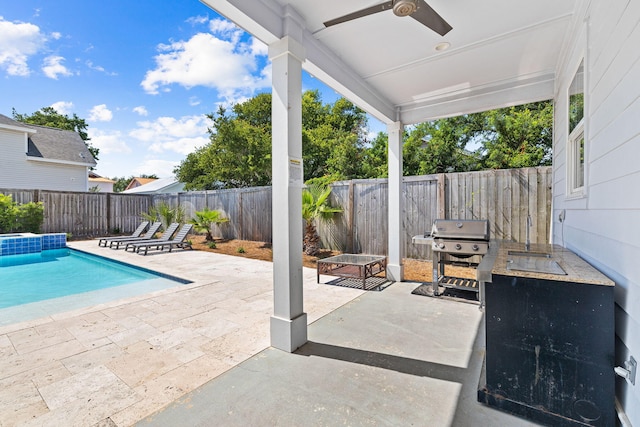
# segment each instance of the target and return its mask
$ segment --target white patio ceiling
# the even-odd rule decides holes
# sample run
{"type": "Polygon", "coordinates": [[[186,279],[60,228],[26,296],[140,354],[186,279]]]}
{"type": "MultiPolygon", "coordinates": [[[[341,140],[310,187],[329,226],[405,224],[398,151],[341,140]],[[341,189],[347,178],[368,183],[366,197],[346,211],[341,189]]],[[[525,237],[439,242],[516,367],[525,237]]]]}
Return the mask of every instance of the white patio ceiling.
{"type": "Polygon", "coordinates": [[[505,106],[553,98],[555,70],[571,26],[574,11],[585,0],[433,0],[427,1],[454,29],[442,37],[410,17],[397,17],[389,10],[326,28],[323,22],[385,1],[378,0],[201,0],[264,42],[270,44],[289,34],[303,43],[306,51],[304,69],[385,123],[400,121],[405,124],[417,123],[438,117],[451,116],[505,106]],[[442,42],[450,43],[450,49],[436,52],[435,46],[442,42]]]}

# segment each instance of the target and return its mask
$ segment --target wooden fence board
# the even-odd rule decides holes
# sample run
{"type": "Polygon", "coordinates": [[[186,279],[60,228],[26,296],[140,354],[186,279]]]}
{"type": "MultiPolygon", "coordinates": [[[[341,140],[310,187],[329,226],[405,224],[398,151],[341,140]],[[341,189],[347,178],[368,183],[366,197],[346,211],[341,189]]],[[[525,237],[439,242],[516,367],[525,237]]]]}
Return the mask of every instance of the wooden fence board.
{"type": "MultiPolygon", "coordinates": [[[[550,167],[507,170],[497,170],[407,177],[403,179],[404,212],[403,216],[405,252],[409,258],[430,258],[430,248],[411,244],[411,237],[429,231],[434,220],[443,217],[451,219],[489,219],[491,226],[491,238],[524,241],[526,234],[526,216],[531,213],[534,223],[531,232],[531,242],[548,243],[550,229],[552,172],[550,167]]],[[[141,221],[141,213],[148,212],[151,206],[164,202],[172,206],[183,205],[187,221],[205,207],[222,212],[230,221],[212,231],[215,237],[272,242],[272,193],[270,187],[249,188],[156,195],[63,192],[30,190],[0,189],[1,194],[11,194],[16,202],[42,201],[45,208],[42,232],[67,232],[77,237],[91,237],[116,232],[131,233],[141,221]]],[[[354,253],[387,254],[388,234],[388,187],[386,179],[338,181],[332,185],[331,203],[344,209],[331,223],[317,225],[323,247],[354,253]]]]}

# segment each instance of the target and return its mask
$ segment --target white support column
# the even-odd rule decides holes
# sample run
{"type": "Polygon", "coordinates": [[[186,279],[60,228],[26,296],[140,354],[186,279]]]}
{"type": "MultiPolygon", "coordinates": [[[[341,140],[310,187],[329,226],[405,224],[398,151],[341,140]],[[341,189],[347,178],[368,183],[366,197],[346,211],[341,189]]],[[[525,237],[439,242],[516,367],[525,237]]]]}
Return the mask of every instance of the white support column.
{"type": "Polygon", "coordinates": [[[303,311],[302,236],[302,194],[303,176],[302,153],[302,108],[301,104],[302,88],[302,62],[304,58],[304,47],[293,38],[287,36],[269,46],[269,55],[272,62],[272,141],[273,265],[274,311],[270,324],[271,346],[288,352],[292,352],[307,342],[307,315],[303,311]]]}
{"type": "Polygon", "coordinates": [[[402,281],[404,278],[404,272],[403,259],[405,256],[405,246],[403,218],[404,216],[403,173],[402,147],[403,141],[404,125],[400,122],[396,122],[387,126],[388,136],[388,241],[388,251],[387,278],[393,281],[402,281]]]}

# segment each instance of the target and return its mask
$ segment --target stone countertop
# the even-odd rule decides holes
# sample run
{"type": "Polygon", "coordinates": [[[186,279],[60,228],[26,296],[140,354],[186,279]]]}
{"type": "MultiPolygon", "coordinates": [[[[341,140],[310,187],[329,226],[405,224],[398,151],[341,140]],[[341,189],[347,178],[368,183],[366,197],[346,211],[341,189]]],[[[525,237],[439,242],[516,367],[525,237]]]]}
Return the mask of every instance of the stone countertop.
{"type": "Polygon", "coordinates": [[[550,260],[556,261],[567,274],[565,275],[513,270],[507,270],[508,260],[515,257],[507,253],[511,251],[526,251],[525,244],[515,242],[502,241],[492,242],[489,253],[484,258],[477,271],[478,280],[491,282],[491,275],[497,275],[550,280],[564,282],[581,283],[606,286],[614,286],[614,282],[570,250],[558,245],[544,244],[531,244],[529,252],[542,252],[551,254],[550,260]]]}

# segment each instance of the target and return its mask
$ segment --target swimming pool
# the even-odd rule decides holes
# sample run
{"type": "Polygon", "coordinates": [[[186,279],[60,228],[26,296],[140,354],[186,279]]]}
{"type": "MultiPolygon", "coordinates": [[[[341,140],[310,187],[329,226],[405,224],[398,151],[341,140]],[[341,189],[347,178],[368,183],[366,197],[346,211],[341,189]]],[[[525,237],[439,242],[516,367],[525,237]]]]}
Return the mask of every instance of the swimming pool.
{"type": "Polygon", "coordinates": [[[0,256],[0,309],[23,306],[43,301],[53,300],[70,295],[81,295],[76,300],[83,300],[82,295],[93,295],[96,291],[117,289],[108,293],[115,295],[121,295],[117,288],[140,284],[143,288],[151,286],[151,290],[166,288],[190,282],[182,279],[168,276],[69,248],[42,251],[37,253],[0,256]]]}

